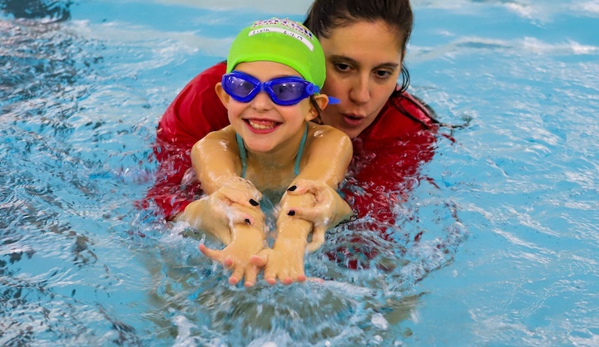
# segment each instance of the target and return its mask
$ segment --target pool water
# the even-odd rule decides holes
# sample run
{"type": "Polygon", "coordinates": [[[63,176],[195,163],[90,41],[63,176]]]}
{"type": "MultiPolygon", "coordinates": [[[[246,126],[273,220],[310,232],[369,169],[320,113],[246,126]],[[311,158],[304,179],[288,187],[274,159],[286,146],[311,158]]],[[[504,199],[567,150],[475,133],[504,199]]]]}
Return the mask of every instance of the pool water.
{"type": "MultiPolygon", "coordinates": [[[[411,92],[429,102],[444,123],[468,125],[463,128],[441,130],[434,160],[423,165],[407,200],[396,207],[398,220],[393,231],[398,250],[385,252],[386,269],[349,270],[325,257],[346,234],[354,232],[340,227],[331,232],[324,248],[306,257],[306,272],[326,281],[271,287],[262,282],[250,289],[227,285],[227,272],[198,253],[199,239],[184,237],[185,225],[167,223],[134,205],[153,184],[156,165],[151,152],[157,121],[181,88],[199,71],[224,58],[235,32],[252,21],[275,15],[301,20],[311,1],[245,1],[125,0],[68,1],[0,0],[0,281],[0,346],[547,346],[599,346],[599,69],[599,0],[491,0],[413,0],[416,21],[406,60],[412,76],[411,92]]],[[[372,235],[374,247],[385,247],[384,241],[372,235]]]]}

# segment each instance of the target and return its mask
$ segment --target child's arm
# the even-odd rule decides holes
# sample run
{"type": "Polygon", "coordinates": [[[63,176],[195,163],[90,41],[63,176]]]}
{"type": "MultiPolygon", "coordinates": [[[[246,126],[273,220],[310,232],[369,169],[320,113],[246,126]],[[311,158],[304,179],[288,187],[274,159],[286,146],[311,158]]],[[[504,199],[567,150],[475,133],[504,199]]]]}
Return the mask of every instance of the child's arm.
{"type": "Polygon", "coordinates": [[[210,133],[192,147],[191,154],[192,163],[197,176],[201,183],[203,190],[208,196],[190,203],[181,214],[177,216],[177,220],[187,222],[194,227],[208,232],[226,244],[230,243],[232,239],[229,226],[233,223],[240,223],[248,220],[253,223],[253,216],[243,211],[238,207],[243,206],[250,208],[256,207],[261,198],[261,193],[248,181],[239,177],[240,172],[237,145],[234,139],[234,132],[230,126],[222,130],[210,133]]]}
{"type": "Polygon", "coordinates": [[[307,250],[310,252],[317,250],[324,242],[325,232],[353,215],[353,211],[346,201],[341,197],[337,191],[322,181],[314,180],[300,179],[287,191],[283,211],[296,217],[313,223],[312,238],[311,242],[307,246],[307,250]],[[312,195],[314,202],[312,205],[300,204],[289,201],[289,196],[307,195],[312,195]]]}
{"type": "Polygon", "coordinates": [[[314,232],[313,239],[317,248],[323,243],[325,230],[352,215],[351,208],[338,195],[335,190],[344,177],[353,153],[351,141],[344,133],[331,127],[319,126],[322,136],[315,137],[306,152],[308,162],[293,182],[291,187],[302,184],[303,193],[293,194],[286,193],[281,200],[281,211],[277,219],[277,228],[278,234],[272,250],[263,250],[259,255],[252,258],[252,262],[258,266],[265,266],[264,278],[268,283],[273,284],[278,280],[286,284],[306,279],[304,272],[303,259],[307,244],[307,239],[310,232],[314,232]],[[315,213],[318,217],[310,221],[303,219],[296,211],[302,211],[304,216],[308,215],[308,211],[315,211],[314,208],[330,212],[325,216],[315,213]],[[327,202],[323,205],[324,192],[328,192],[327,202]],[[320,183],[311,184],[312,190],[304,187],[315,181],[320,183]],[[317,229],[313,221],[320,222],[317,229]],[[324,219],[329,219],[330,223],[325,223],[324,219]]]}
{"type": "Polygon", "coordinates": [[[352,215],[351,207],[339,195],[336,190],[344,178],[353,154],[353,149],[351,141],[344,133],[330,126],[319,125],[319,136],[315,136],[307,154],[308,161],[281,200],[282,213],[291,213],[296,217],[311,222],[314,226],[312,241],[308,246],[311,252],[319,248],[324,241],[324,234],[326,230],[335,226],[352,215]],[[313,204],[297,204],[289,200],[290,196],[311,195],[313,199],[313,204]]]}
{"type": "Polygon", "coordinates": [[[247,201],[248,192],[242,188],[248,184],[235,184],[235,182],[222,187],[211,194],[189,204],[184,211],[176,217],[176,221],[184,221],[190,224],[194,228],[205,231],[227,245],[232,241],[231,227],[235,224],[239,223],[254,224],[254,216],[243,209],[249,207],[245,204],[237,203],[247,201]]]}
{"type": "Polygon", "coordinates": [[[206,231],[217,237],[229,246],[220,251],[210,249],[200,244],[200,250],[207,256],[224,264],[225,267],[234,270],[228,281],[232,284],[237,284],[245,275],[245,286],[253,286],[259,268],[250,263],[250,257],[263,249],[265,245],[264,218],[258,202],[261,198],[260,192],[248,181],[238,176],[240,171],[237,145],[234,139],[235,134],[230,126],[225,129],[211,133],[194,145],[191,154],[193,166],[205,192],[209,195],[188,205],[180,217],[195,227],[206,231]]]}
{"type": "Polygon", "coordinates": [[[321,246],[324,241],[324,234],[326,230],[349,218],[352,214],[352,210],[345,200],[340,197],[336,190],[344,178],[353,154],[353,149],[351,141],[347,135],[333,127],[320,125],[318,129],[319,136],[315,136],[307,152],[307,163],[288,189],[281,201],[281,208],[282,214],[288,214],[312,223],[313,229],[312,241],[308,246],[310,251],[314,251],[321,246]],[[312,199],[302,200],[292,200],[292,196],[310,195],[312,199]]]}
{"type": "Polygon", "coordinates": [[[228,282],[234,286],[245,277],[244,285],[249,288],[255,284],[257,275],[260,267],[255,265],[250,261],[251,257],[259,253],[265,246],[265,227],[263,215],[259,209],[250,209],[243,207],[241,209],[247,209],[247,213],[253,216],[255,222],[251,225],[244,223],[237,223],[230,225],[232,240],[230,244],[222,250],[215,250],[207,248],[204,244],[200,244],[200,251],[206,256],[223,264],[225,268],[233,270],[228,282]]]}

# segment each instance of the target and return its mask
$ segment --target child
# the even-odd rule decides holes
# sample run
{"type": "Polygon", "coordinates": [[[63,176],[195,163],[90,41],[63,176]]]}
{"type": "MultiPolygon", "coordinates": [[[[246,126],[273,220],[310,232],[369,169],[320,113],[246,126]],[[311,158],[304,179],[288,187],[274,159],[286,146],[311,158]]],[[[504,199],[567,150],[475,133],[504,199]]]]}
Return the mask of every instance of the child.
{"type": "MultiPolygon", "coordinates": [[[[319,118],[320,111],[326,107],[330,99],[319,91],[325,80],[325,58],[318,40],[301,24],[285,19],[274,19],[259,21],[241,31],[232,44],[227,61],[227,72],[216,86],[216,92],[228,111],[229,126],[209,134],[193,146],[191,154],[193,166],[207,196],[187,206],[180,219],[190,221],[194,227],[208,231],[228,245],[222,251],[212,250],[200,244],[200,250],[209,257],[234,270],[228,282],[235,284],[245,276],[245,286],[253,286],[260,267],[265,266],[264,277],[269,284],[275,284],[277,279],[287,284],[296,281],[304,281],[303,255],[307,248],[312,251],[323,243],[324,230],[317,232],[316,226],[294,215],[294,211],[277,215],[277,236],[272,249],[265,248],[265,228],[264,217],[259,207],[261,192],[270,196],[283,195],[279,203],[283,212],[286,205],[311,207],[323,192],[333,192],[343,179],[352,156],[351,140],[342,132],[331,127],[310,122],[319,118]],[[314,188],[295,192],[298,182],[304,187],[314,188]],[[307,237],[313,231],[313,244],[307,245],[307,237]],[[228,220],[228,226],[218,221],[228,220]]],[[[342,215],[330,217],[338,222],[349,217],[352,211],[345,201],[335,196],[342,215]]]]}

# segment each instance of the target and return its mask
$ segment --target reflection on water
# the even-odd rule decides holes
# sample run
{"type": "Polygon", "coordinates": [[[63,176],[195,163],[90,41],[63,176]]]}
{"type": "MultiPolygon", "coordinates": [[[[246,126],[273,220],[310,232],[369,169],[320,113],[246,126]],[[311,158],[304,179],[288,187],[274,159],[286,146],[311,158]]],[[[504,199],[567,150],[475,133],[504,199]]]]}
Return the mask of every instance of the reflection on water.
{"type": "Polygon", "coordinates": [[[2,0],[0,3],[0,10],[6,14],[10,15],[18,19],[40,19],[46,22],[58,22],[68,20],[70,16],[69,6],[73,3],[69,1],[31,0],[2,0]]]}

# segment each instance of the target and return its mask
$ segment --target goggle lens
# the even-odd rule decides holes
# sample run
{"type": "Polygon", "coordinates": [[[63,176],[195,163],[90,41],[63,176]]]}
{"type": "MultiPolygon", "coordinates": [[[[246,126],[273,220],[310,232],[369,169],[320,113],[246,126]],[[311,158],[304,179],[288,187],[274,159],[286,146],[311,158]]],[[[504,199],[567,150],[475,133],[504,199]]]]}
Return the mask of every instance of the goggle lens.
{"type": "Polygon", "coordinates": [[[262,91],[267,92],[273,102],[278,105],[288,106],[297,104],[302,100],[319,92],[319,87],[299,77],[292,76],[276,78],[266,82],[262,82],[250,75],[239,71],[234,71],[230,73],[223,75],[222,84],[225,92],[237,101],[246,103],[254,99],[256,95],[262,91]]]}

